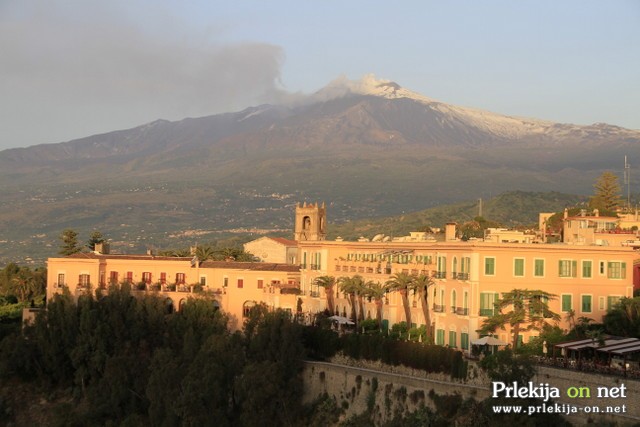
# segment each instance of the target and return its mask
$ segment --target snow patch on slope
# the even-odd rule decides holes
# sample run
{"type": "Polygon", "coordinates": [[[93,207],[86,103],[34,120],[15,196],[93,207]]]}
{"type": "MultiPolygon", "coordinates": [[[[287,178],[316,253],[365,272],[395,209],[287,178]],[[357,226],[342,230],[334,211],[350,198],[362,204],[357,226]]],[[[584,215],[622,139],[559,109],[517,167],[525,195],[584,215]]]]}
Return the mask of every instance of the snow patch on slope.
{"type": "Polygon", "coordinates": [[[345,76],[341,76],[311,96],[316,103],[351,95],[364,95],[375,96],[387,99],[410,99],[425,105],[444,116],[447,120],[476,128],[503,137],[517,138],[537,134],[544,134],[554,123],[549,121],[515,117],[502,115],[482,110],[456,106],[440,102],[404,88],[390,80],[376,78],[374,74],[368,74],[359,80],[350,80],[345,76]]]}

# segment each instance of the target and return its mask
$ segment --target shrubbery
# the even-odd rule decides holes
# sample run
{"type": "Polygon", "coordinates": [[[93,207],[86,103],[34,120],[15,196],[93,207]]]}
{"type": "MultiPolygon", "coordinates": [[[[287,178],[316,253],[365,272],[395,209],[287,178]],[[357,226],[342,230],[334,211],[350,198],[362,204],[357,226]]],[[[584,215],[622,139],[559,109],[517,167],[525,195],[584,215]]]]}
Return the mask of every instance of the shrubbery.
{"type": "Polygon", "coordinates": [[[380,361],[390,365],[401,365],[430,372],[442,372],[448,374],[453,378],[466,378],[466,364],[460,351],[437,345],[427,345],[422,343],[397,339],[397,333],[387,336],[380,333],[366,334],[345,334],[338,338],[338,334],[330,330],[311,326],[306,328],[303,334],[306,348],[310,357],[322,360],[328,359],[340,351],[346,356],[358,360],[380,361]]]}

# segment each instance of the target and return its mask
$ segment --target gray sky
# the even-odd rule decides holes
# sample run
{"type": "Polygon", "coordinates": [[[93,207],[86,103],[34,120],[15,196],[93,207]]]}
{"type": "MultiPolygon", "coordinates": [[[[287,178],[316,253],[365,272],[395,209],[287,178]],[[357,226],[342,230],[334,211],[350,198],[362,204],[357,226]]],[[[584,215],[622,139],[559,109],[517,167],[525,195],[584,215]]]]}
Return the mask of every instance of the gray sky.
{"type": "Polygon", "coordinates": [[[605,2],[582,0],[522,2],[505,1],[407,1],[394,5],[378,1],[322,2],[250,1],[236,2],[155,0],[123,1],[68,0],[60,3],[47,0],[0,0],[0,148],[60,142],[89,135],[136,126],[161,118],[172,120],[238,110],[264,102],[276,102],[289,94],[312,93],[342,74],[356,80],[368,72],[440,101],[514,115],[581,124],[605,122],[640,130],[640,2],[634,0],[605,2]]]}

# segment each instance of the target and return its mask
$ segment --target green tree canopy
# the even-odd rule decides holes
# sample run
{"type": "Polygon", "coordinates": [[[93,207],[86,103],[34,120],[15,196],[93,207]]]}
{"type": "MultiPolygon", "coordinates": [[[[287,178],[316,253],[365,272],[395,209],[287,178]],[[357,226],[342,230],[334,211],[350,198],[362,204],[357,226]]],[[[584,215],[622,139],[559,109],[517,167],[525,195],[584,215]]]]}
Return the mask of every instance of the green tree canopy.
{"type": "Polygon", "coordinates": [[[621,205],[621,188],[618,181],[618,177],[614,174],[606,170],[598,179],[594,185],[594,194],[590,200],[590,207],[594,209],[599,209],[607,211],[614,211],[621,205]]]}
{"type": "Polygon", "coordinates": [[[95,245],[97,244],[104,243],[105,239],[103,235],[100,231],[94,231],[90,236],[89,241],[88,239],[86,246],[92,251],[96,250],[95,249],[95,245]]]}
{"type": "Polygon", "coordinates": [[[548,301],[555,299],[557,296],[540,290],[518,289],[513,289],[512,291],[502,294],[502,298],[494,303],[497,311],[494,315],[486,318],[478,331],[482,335],[486,335],[494,332],[498,329],[505,329],[506,325],[510,326],[512,335],[512,348],[516,349],[518,342],[518,336],[522,331],[541,330],[548,320],[559,322],[560,318],[558,314],[550,310],[548,306],[548,301]],[[510,309],[510,311],[503,311],[506,309],[510,309]]]}
{"type": "Polygon", "coordinates": [[[60,249],[58,253],[65,256],[71,255],[80,252],[81,248],[78,244],[78,234],[75,230],[71,229],[65,229],[60,236],[61,244],[60,249]]]}

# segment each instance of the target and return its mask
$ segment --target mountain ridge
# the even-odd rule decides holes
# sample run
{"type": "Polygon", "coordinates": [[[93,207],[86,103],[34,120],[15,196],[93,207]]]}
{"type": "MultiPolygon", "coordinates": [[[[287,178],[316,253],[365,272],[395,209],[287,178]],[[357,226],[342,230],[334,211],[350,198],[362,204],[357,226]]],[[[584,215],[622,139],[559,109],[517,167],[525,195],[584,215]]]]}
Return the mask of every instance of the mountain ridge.
{"type": "MultiPolygon", "coordinates": [[[[363,84],[345,82],[333,85],[331,90],[290,105],[262,105],[235,112],[176,121],[159,120],[135,127],[56,144],[48,144],[0,152],[0,240],[4,253],[24,253],[25,247],[55,247],[57,235],[66,227],[111,230],[113,239],[142,247],[166,240],[168,236],[191,230],[279,229],[291,217],[291,205],[300,200],[325,200],[331,203],[331,218],[339,222],[351,219],[393,215],[513,191],[555,191],[577,195],[591,194],[593,181],[605,170],[622,170],[624,155],[632,165],[640,164],[640,132],[603,124],[582,126],[516,118],[457,107],[417,95],[392,82],[371,79],[363,84]],[[515,130],[504,131],[508,124],[515,124],[515,130]],[[365,93],[353,93],[350,84],[365,93]]],[[[639,181],[632,173],[633,186],[639,181]]]]}

